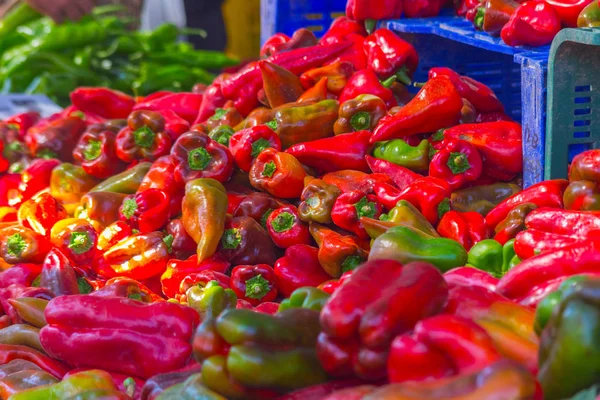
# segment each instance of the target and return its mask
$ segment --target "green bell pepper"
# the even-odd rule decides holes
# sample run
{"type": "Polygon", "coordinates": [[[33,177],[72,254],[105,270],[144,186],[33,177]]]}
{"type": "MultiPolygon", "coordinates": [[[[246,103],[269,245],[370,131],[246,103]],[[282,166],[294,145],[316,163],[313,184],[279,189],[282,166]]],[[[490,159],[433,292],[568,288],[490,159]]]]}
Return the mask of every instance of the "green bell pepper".
{"type": "Polygon", "coordinates": [[[396,139],[388,141],[376,143],[373,152],[374,157],[385,160],[404,167],[417,171],[428,171],[430,158],[429,159],[430,145],[429,140],[423,140],[415,147],[409,145],[408,143],[401,139],[396,139]]]}
{"type": "Polygon", "coordinates": [[[379,259],[389,259],[396,260],[404,264],[416,261],[421,261],[430,263],[435,266],[443,272],[445,272],[453,268],[465,265],[468,256],[466,250],[456,241],[449,239],[432,237],[420,231],[410,227],[404,226],[399,226],[390,229],[374,241],[369,256],[369,261],[379,259]]]}
{"type": "Polygon", "coordinates": [[[280,306],[278,312],[294,308],[303,308],[320,312],[331,295],[315,287],[302,287],[294,291],[289,298],[282,301],[280,306]]]}
{"type": "Polygon", "coordinates": [[[151,163],[147,162],[142,162],[127,170],[111,177],[102,182],[90,190],[90,192],[111,192],[127,194],[132,194],[136,192],[150,168],[151,163]]]}
{"type": "Polygon", "coordinates": [[[500,278],[506,274],[510,269],[520,262],[515,253],[514,246],[514,239],[510,240],[503,246],[495,240],[491,239],[487,239],[476,243],[471,249],[468,254],[468,265],[490,273],[495,277],[500,278]]]}
{"type": "Polygon", "coordinates": [[[600,381],[600,279],[591,278],[574,284],[563,291],[560,301],[542,332],[539,355],[539,369],[538,378],[546,400],[556,400],[568,398],[600,381]]]}

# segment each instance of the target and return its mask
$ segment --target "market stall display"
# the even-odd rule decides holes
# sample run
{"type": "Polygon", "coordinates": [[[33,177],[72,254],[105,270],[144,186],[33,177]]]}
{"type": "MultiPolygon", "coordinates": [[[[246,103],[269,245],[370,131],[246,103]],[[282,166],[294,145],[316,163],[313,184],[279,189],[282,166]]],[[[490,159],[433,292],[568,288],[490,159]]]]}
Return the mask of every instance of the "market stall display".
{"type": "MultiPolygon", "coordinates": [[[[389,8],[364,11],[359,0],[350,0],[348,17],[338,17],[320,40],[305,28],[290,36],[276,34],[262,45],[261,59],[221,74],[191,91],[159,91],[136,97],[113,88],[82,86],[69,92],[69,106],[46,119],[31,111],[0,121],[0,397],[12,400],[52,399],[429,399],[543,399],[596,398],[600,379],[597,290],[600,283],[600,150],[591,149],[575,156],[564,179],[551,179],[523,188],[523,131],[490,87],[441,64],[429,69],[426,81],[414,82],[420,56],[412,44],[384,27],[368,33],[363,20],[386,17],[366,11],[400,12],[389,8]]],[[[403,12],[426,12],[415,3],[403,12]]]]}

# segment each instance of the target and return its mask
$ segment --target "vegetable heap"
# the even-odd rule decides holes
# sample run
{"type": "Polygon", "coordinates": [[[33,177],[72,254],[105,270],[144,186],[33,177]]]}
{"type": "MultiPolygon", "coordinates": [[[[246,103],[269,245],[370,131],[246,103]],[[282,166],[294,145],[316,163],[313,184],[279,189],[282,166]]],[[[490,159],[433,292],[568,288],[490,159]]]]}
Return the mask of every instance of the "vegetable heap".
{"type": "Polygon", "coordinates": [[[189,30],[182,30],[171,24],[162,25],[153,31],[135,32],[129,29],[130,20],[119,16],[122,6],[101,6],[80,21],[57,25],[48,17],[42,17],[24,3],[15,8],[0,24],[0,80],[3,93],[46,94],[58,104],[65,105],[69,104],[69,93],[79,86],[105,86],[142,96],[161,90],[180,91],[191,90],[195,83],[209,84],[215,78],[208,70],[216,70],[237,64],[237,60],[215,51],[196,50],[187,42],[178,42],[179,35],[202,33],[189,30]]]}
{"type": "Polygon", "coordinates": [[[230,74],[222,74],[202,93],[159,92],[137,99],[110,89],[81,87],[71,93],[72,106],[46,120],[33,113],[18,115],[0,124],[4,158],[0,158],[0,395],[11,400],[59,399],[452,399],[565,399],[585,389],[581,396],[594,396],[600,375],[600,238],[600,150],[585,151],[574,159],[567,179],[548,180],[522,190],[519,181],[523,163],[521,126],[504,115],[502,104],[487,86],[446,68],[433,68],[425,85],[413,96],[401,82],[410,80],[419,60],[413,46],[383,28],[368,36],[360,23],[340,17],[320,41],[303,29],[290,38],[278,34],[265,43],[263,59],[230,74]]]}

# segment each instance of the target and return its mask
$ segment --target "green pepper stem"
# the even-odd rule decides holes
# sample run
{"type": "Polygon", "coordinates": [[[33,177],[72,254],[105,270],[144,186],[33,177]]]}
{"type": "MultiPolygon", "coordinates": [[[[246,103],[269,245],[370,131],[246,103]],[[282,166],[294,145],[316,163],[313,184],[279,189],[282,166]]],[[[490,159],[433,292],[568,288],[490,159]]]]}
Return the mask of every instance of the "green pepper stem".
{"type": "Polygon", "coordinates": [[[467,172],[471,167],[467,155],[463,153],[457,152],[451,152],[448,160],[447,165],[454,175],[458,175],[467,172]]]}
{"type": "Polygon", "coordinates": [[[190,168],[195,171],[199,171],[203,170],[208,167],[212,159],[212,157],[208,151],[204,147],[200,147],[190,151],[188,154],[188,164],[190,168]]]}
{"type": "Polygon", "coordinates": [[[350,124],[355,131],[361,131],[369,129],[371,124],[371,117],[370,113],[362,111],[356,113],[352,116],[350,120],[350,124]]]}
{"type": "Polygon", "coordinates": [[[11,235],[7,240],[7,253],[11,256],[16,257],[20,257],[27,246],[27,244],[21,234],[17,233],[11,235]]]}
{"type": "Polygon", "coordinates": [[[137,211],[138,205],[135,199],[133,198],[128,198],[123,201],[121,212],[127,219],[131,219],[134,216],[136,211],[137,211]]]}
{"type": "Polygon", "coordinates": [[[145,148],[151,148],[154,144],[155,139],[156,135],[151,129],[146,126],[142,126],[142,127],[133,132],[134,140],[135,144],[140,147],[145,148]]]}
{"type": "Polygon", "coordinates": [[[80,255],[88,251],[93,247],[93,243],[88,232],[74,232],[71,234],[70,241],[68,247],[70,249],[76,254],[80,255]]]}
{"type": "Polygon", "coordinates": [[[358,202],[354,204],[356,211],[358,220],[362,217],[374,218],[377,211],[375,203],[368,200],[366,196],[363,196],[358,202]]]}
{"type": "Polygon", "coordinates": [[[256,299],[260,300],[267,294],[268,294],[270,290],[270,286],[269,281],[263,278],[264,277],[260,274],[246,281],[246,298],[256,299]]]}
{"type": "Polygon", "coordinates": [[[353,255],[346,258],[343,262],[341,266],[342,268],[342,273],[344,273],[355,269],[364,261],[361,257],[357,255],[353,255]]]}
{"type": "Polygon", "coordinates": [[[285,232],[293,228],[295,220],[294,216],[288,212],[283,212],[277,216],[271,223],[273,230],[278,233],[285,232]]]}
{"type": "Polygon", "coordinates": [[[224,233],[222,239],[222,245],[224,249],[236,249],[240,246],[242,239],[241,235],[238,229],[233,228],[231,229],[227,229],[224,233]]]}
{"type": "Polygon", "coordinates": [[[273,177],[273,176],[277,169],[276,165],[274,161],[270,161],[266,163],[265,162],[264,168],[262,173],[262,177],[263,176],[270,178],[273,177]]]}
{"type": "Polygon", "coordinates": [[[102,142],[98,140],[90,140],[85,147],[83,151],[83,155],[85,160],[88,161],[92,161],[100,157],[102,150],[102,142]]]}
{"type": "Polygon", "coordinates": [[[260,138],[253,143],[252,144],[252,150],[251,155],[254,159],[255,158],[263,151],[268,148],[271,147],[271,143],[267,139],[261,138],[260,138]]]}

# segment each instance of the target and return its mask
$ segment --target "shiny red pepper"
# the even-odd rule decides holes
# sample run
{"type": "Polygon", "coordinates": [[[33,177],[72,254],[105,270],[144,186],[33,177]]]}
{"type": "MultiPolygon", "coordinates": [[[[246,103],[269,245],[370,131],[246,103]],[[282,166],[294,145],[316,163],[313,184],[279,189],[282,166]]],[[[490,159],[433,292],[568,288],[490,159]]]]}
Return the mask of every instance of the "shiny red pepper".
{"type": "Polygon", "coordinates": [[[489,237],[489,232],[484,217],[480,214],[476,212],[460,212],[452,210],[446,213],[441,219],[437,227],[438,234],[443,237],[452,239],[460,243],[467,251],[475,244],[489,237]]]}
{"type": "Polygon", "coordinates": [[[231,288],[239,298],[247,301],[254,306],[264,302],[269,302],[274,300],[277,296],[276,278],[273,269],[268,265],[264,264],[254,265],[241,265],[234,268],[231,273],[231,279],[230,284],[231,288]]]}
{"type": "Polygon", "coordinates": [[[360,217],[366,217],[376,219],[380,217],[383,212],[383,207],[378,201],[376,195],[366,195],[361,191],[351,191],[340,195],[335,202],[331,213],[331,217],[334,224],[339,227],[355,234],[360,238],[368,239],[369,235],[360,221],[360,217]]]}
{"type": "Polygon", "coordinates": [[[191,274],[207,270],[223,273],[227,272],[230,266],[230,263],[216,256],[208,259],[199,264],[198,264],[196,254],[185,260],[179,260],[173,259],[168,262],[166,270],[161,277],[162,293],[169,298],[174,298],[179,292],[179,288],[182,281],[185,277],[191,274]]]}
{"type": "Polygon", "coordinates": [[[91,223],[86,220],[71,218],[69,219],[64,219],[54,224],[51,230],[51,243],[61,249],[75,264],[83,266],[90,265],[97,252],[96,247],[98,239],[98,234],[91,223]]]}
{"type": "Polygon", "coordinates": [[[122,119],[127,118],[135,104],[135,100],[124,93],[106,88],[99,87],[95,88],[89,87],[80,87],[71,92],[70,98],[73,105],[79,110],[85,113],[92,113],[106,119],[122,119]]]}
{"type": "Polygon", "coordinates": [[[134,106],[132,111],[141,110],[157,111],[160,112],[164,110],[170,110],[176,113],[176,114],[190,123],[194,123],[204,95],[193,93],[174,93],[154,99],[147,100],[134,106]]]}
{"type": "Polygon", "coordinates": [[[32,127],[39,121],[41,117],[39,113],[34,111],[31,111],[20,114],[18,114],[4,120],[3,123],[16,127],[18,130],[18,135],[21,140],[24,139],[26,132],[32,127]]]}
{"type": "Polygon", "coordinates": [[[165,193],[170,201],[170,218],[181,213],[181,203],[184,193],[184,187],[175,178],[175,169],[176,165],[174,156],[168,155],[159,158],[153,163],[145,177],[143,179],[137,191],[139,193],[151,189],[159,189],[165,193]]]}
{"type": "Polygon", "coordinates": [[[388,29],[379,29],[365,39],[364,44],[364,49],[368,59],[368,67],[375,72],[382,79],[386,79],[393,75],[397,76],[401,82],[409,84],[412,77],[418,66],[419,59],[415,48],[409,43],[400,38],[397,34],[388,29]]]}
{"type": "Polygon", "coordinates": [[[76,116],[71,117],[62,117],[57,119],[45,126],[38,125],[29,129],[25,137],[25,142],[30,151],[33,156],[45,158],[58,158],[65,161],[71,161],[73,149],[79,138],[86,128],[86,121],[76,116]]]}
{"type": "MultiPolygon", "coordinates": [[[[448,184],[444,181],[433,177],[426,177],[411,184],[398,194],[397,201],[402,200],[406,200],[416,207],[426,218],[430,223],[435,224],[441,219],[446,212],[450,211],[450,205],[449,201],[450,191],[448,184]]],[[[376,186],[376,194],[380,197],[376,186]]]]}
{"type": "Polygon", "coordinates": [[[466,183],[475,181],[481,176],[483,167],[482,159],[476,147],[472,144],[466,141],[460,140],[449,140],[442,149],[435,154],[431,160],[429,167],[429,172],[430,176],[439,178],[447,181],[452,190],[457,190],[463,187],[466,183]]]}
{"type": "Polygon", "coordinates": [[[97,131],[89,129],[80,137],[78,142],[73,151],[73,156],[74,160],[80,163],[86,173],[97,178],[106,179],[126,169],[126,163],[117,157],[116,142],[116,134],[108,130],[102,131],[97,131]]]}
{"type": "Polygon", "coordinates": [[[409,185],[415,181],[423,178],[423,176],[408,169],[385,160],[375,158],[367,155],[365,159],[372,172],[384,174],[390,177],[394,184],[401,190],[405,189],[409,185]]]}
{"type": "Polygon", "coordinates": [[[229,148],[238,167],[245,172],[249,172],[253,161],[257,158],[260,153],[267,148],[273,148],[281,152],[281,141],[276,133],[269,127],[265,125],[261,125],[241,130],[232,135],[229,144],[229,148]]]}
{"type": "Polygon", "coordinates": [[[531,0],[522,4],[512,15],[509,21],[504,27],[501,32],[501,38],[508,46],[543,46],[551,43],[555,36],[561,29],[561,21],[559,15],[553,7],[544,0],[531,0]]]}
{"type": "Polygon", "coordinates": [[[293,156],[287,153],[279,152],[276,149],[268,148],[260,153],[252,165],[249,175],[252,186],[258,189],[263,190],[276,197],[283,198],[299,198],[304,188],[304,180],[306,173],[299,161],[293,156]]]}
{"type": "Polygon", "coordinates": [[[137,229],[142,233],[148,233],[160,230],[167,222],[169,218],[169,212],[170,200],[167,194],[159,189],[151,188],[128,196],[124,199],[119,211],[120,220],[127,222],[133,229],[137,229]]]}
{"type": "Polygon", "coordinates": [[[309,232],[308,225],[300,219],[297,208],[292,205],[287,205],[276,209],[269,214],[266,221],[266,228],[272,240],[278,247],[286,249],[294,245],[303,244],[307,245],[311,243],[311,236],[309,232]]]}
{"type": "Polygon", "coordinates": [[[557,13],[560,19],[564,26],[573,28],[577,28],[577,20],[579,16],[585,7],[595,0],[545,0],[557,13]]]}
{"type": "Polygon", "coordinates": [[[64,207],[53,197],[48,193],[43,193],[21,204],[18,211],[18,218],[21,225],[49,238],[51,230],[55,223],[67,218],[67,213],[64,207]]]}
{"type": "Polygon", "coordinates": [[[282,46],[289,42],[291,38],[289,36],[282,33],[277,33],[272,36],[263,44],[261,48],[260,53],[261,58],[265,58],[277,53],[282,46]]]}
{"type": "Polygon", "coordinates": [[[120,131],[116,138],[117,156],[122,160],[129,163],[135,160],[146,160],[153,161],[162,156],[168,154],[172,144],[171,136],[165,132],[165,121],[161,114],[153,111],[133,111],[128,118],[128,126],[120,131]]]}
{"type": "Polygon", "coordinates": [[[387,0],[379,1],[375,3],[368,0],[348,0],[346,7],[346,17],[352,20],[359,21],[390,19],[395,19],[400,17],[402,13],[403,7],[403,1],[387,0]]]}
{"type": "Polygon", "coordinates": [[[380,98],[385,102],[388,109],[398,105],[397,101],[393,93],[389,88],[396,79],[395,76],[382,83],[374,72],[370,69],[364,69],[355,73],[345,86],[339,98],[340,103],[343,103],[356,97],[363,94],[369,94],[374,95],[380,98]]]}
{"type": "Polygon", "coordinates": [[[326,31],[321,39],[320,43],[327,43],[325,44],[337,43],[345,37],[351,34],[357,34],[364,37],[368,35],[363,24],[353,20],[346,17],[337,17],[332,23],[328,30],[326,31]]]}
{"type": "Polygon", "coordinates": [[[278,291],[285,297],[289,297],[296,289],[307,286],[315,287],[327,281],[331,278],[322,268],[318,258],[318,249],[314,247],[302,244],[290,246],[287,250],[286,248],[285,256],[277,260],[274,266],[274,269],[278,291]]]}

